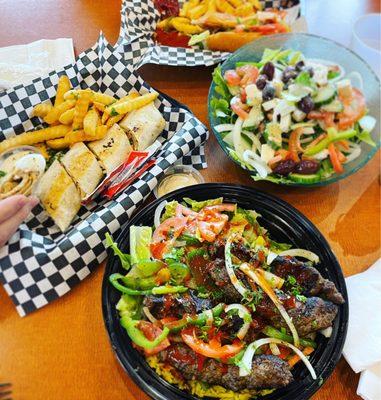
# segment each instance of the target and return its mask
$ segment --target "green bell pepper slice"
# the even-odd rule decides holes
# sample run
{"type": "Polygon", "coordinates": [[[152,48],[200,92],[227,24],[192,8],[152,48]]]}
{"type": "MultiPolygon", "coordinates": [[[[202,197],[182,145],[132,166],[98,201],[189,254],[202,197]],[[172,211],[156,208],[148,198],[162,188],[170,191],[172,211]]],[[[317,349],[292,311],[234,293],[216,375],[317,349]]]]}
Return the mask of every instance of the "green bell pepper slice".
{"type": "MultiPolygon", "coordinates": [[[[266,326],[262,331],[266,336],[272,337],[289,343],[293,343],[293,338],[292,336],[282,332],[270,326],[266,326]]],[[[316,348],[317,346],[316,342],[312,341],[312,340],[300,338],[300,344],[304,347],[309,347],[316,348]]]]}
{"type": "Polygon", "coordinates": [[[156,347],[164,340],[166,339],[169,333],[169,329],[165,327],[160,335],[156,339],[152,340],[147,339],[137,326],[140,320],[134,320],[128,316],[123,316],[120,321],[122,326],[125,328],[130,338],[135,344],[148,350],[154,349],[156,347]]]}

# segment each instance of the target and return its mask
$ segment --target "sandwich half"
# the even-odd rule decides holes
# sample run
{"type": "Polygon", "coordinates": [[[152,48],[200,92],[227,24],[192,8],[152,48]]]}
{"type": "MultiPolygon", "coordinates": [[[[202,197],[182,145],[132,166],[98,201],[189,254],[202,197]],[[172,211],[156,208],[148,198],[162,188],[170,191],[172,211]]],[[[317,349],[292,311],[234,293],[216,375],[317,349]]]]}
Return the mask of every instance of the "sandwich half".
{"type": "Polygon", "coordinates": [[[126,160],[129,153],[133,150],[129,140],[125,132],[120,127],[118,124],[114,124],[108,131],[105,137],[100,140],[89,142],[87,144],[90,149],[97,157],[106,173],[107,174],[111,173],[116,168],[126,160]]]}
{"type": "Polygon", "coordinates": [[[81,200],[80,193],[75,184],[62,165],[57,160],[56,159],[39,181],[35,193],[39,198],[44,208],[62,232],[65,232],[68,227],[77,214],[81,206],[81,200]]]}
{"type": "Polygon", "coordinates": [[[153,102],[139,109],[133,111],[128,114],[124,118],[119,124],[126,132],[128,136],[132,141],[134,149],[138,151],[144,150],[152,144],[161,133],[165,126],[165,121],[162,115],[153,102]]]}
{"type": "Polygon", "coordinates": [[[84,198],[93,192],[101,180],[103,175],[102,169],[94,154],[89,150],[83,142],[78,142],[72,146],[68,152],[62,157],[61,162],[64,167],[79,189],[81,194],[81,198],[84,198]]]}

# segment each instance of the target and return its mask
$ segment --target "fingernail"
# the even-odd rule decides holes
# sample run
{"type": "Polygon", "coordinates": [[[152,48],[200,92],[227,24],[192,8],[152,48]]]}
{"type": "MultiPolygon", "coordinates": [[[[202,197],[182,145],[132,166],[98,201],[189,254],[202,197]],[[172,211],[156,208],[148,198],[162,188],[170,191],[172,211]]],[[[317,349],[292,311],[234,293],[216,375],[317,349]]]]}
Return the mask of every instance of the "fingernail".
{"type": "Polygon", "coordinates": [[[39,202],[39,198],[36,197],[36,196],[33,196],[29,197],[28,201],[30,208],[31,209],[35,207],[39,202]]]}
{"type": "Polygon", "coordinates": [[[17,207],[21,209],[22,208],[27,204],[29,200],[26,196],[22,196],[17,202],[17,207]]]}

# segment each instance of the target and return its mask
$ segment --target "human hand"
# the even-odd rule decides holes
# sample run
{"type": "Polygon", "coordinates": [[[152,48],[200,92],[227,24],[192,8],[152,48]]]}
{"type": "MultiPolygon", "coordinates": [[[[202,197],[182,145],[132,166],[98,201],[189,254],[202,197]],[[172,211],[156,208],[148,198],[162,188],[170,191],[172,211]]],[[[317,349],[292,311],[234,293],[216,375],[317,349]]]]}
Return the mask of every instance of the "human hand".
{"type": "Polygon", "coordinates": [[[23,195],[15,195],[0,201],[0,248],[6,244],[7,242],[16,231],[20,225],[28,215],[34,206],[36,206],[39,202],[38,198],[34,197],[27,197],[23,195]]]}

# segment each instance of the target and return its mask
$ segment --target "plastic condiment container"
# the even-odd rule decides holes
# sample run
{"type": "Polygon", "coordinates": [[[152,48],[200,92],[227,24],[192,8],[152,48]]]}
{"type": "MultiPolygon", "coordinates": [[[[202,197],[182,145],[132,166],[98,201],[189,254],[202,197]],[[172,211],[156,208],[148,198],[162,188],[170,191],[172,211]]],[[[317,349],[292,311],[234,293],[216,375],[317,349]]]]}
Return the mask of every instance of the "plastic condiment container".
{"type": "Polygon", "coordinates": [[[21,146],[10,149],[0,154],[0,199],[8,197],[15,194],[23,194],[27,196],[32,194],[34,188],[46,169],[46,161],[39,149],[32,146],[21,146]]]}
{"type": "Polygon", "coordinates": [[[378,76],[381,77],[381,14],[374,13],[364,15],[358,18],[355,23],[352,31],[351,48],[367,62],[378,76]]]}
{"type": "Polygon", "coordinates": [[[204,179],[200,173],[194,168],[190,166],[184,165],[177,165],[169,168],[161,179],[158,183],[154,190],[154,195],[158,198],[164,195],[181,188],[197,184],[204,183],[204,179]]]}

